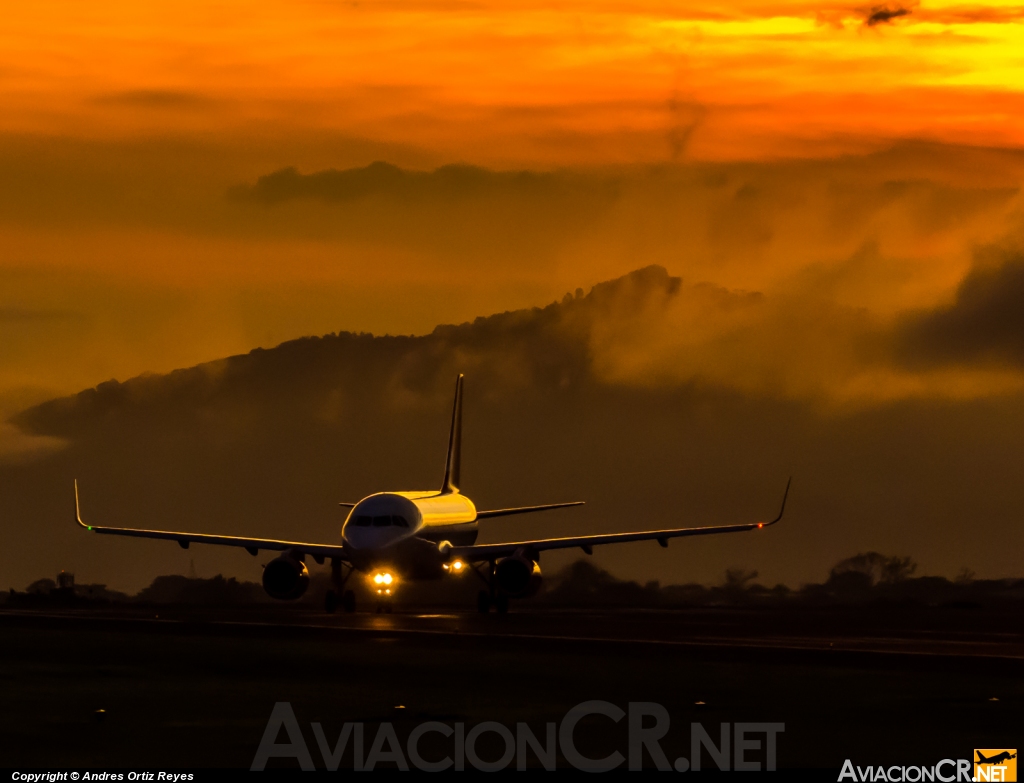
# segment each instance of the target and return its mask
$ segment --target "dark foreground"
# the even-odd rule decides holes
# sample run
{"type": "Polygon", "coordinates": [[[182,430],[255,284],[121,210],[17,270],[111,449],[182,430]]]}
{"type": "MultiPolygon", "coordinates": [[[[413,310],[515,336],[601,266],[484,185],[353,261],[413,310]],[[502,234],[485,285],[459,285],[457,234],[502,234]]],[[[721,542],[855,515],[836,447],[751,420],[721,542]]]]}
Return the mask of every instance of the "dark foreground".
{"type": "MultiPolygon", "coordinates": [[[[931,765],[945,758],[970,758],[974,748],[1017,747],[1024,695],[1024,641],[1017,618],[1000,628],[994,617],[949,615],[939,624],[920,613],[826,613],[800,616],[730,611],[541,613],[480,616],[450,613],[337,616],[296,612],[246,616],[217,611],[135,611],[129,614],[0,612],[0,737],[0,768],[117,768],[250,767],[276,701],[290,703],[317,768],[325,764],[310,724],[317,721],[333,747],[346,721],[364,723],[366,755],[382,723],[391,722],[402,744],[414,727],[428,720],[467,727],[494,720],[513,731],[523,721],[543,743],[546,723],[560,725],[567,712],[579,703],[601,699],[627,710],[630,702],[654,702],[666,707],[672,726],[661,742],[669,761],[691,757],[691,723],[699,722],[717,742],[721,723],[785,723],[776,745],[780,769],[819,769],[823,780],[836,780],[845,758],[861,765],[931,765]]],[[[591,715],[574,732],[578,751],[592,759],[628,749],[627,722],[591,715]]],[[[452,754],[452,740],[435,733],[423,738],[423,757],[436,760],[452,754]]],[[[482,759],[499,758],[503,745],[491,732],[476,745],[482,759]]],[[[764,735],[759,749],[748,751],[745,758],[766,765],[764,735]]],[[[269,766],[299,767],[293,759],[271,759],[269,766]]],[[[353,766],[351,747],[342,755],[341,768],[353,766]]],[[[707,754],[702,766],[715,767],[707,754]]]]}

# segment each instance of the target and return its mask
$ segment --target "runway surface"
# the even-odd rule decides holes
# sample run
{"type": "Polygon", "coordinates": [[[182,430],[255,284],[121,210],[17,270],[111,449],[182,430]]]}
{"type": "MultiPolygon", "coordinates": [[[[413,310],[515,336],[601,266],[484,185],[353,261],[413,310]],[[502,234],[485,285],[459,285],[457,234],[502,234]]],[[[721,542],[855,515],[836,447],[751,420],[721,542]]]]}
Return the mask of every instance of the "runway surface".
{"type": "MultiPolygon", "coordinates": [[[[366,722],[369,731],[388,721],[403,739],[424,720],[470,726],[491,720],[513,727],[524,721],[540,733],[547,722],[559,722],[574,705],[597,699],[624,707],[633,702],[657,702],[670,712],[673,730],[664,741],[670,759],[690,753],[688,728],[694,720],[711,727],[742,721],[784,723],[778,762],[785,768],[837,770],[851,756],[868,763],[934,763],[943,757],[967,757],[972,748],[1015,746],[1024,698],[1024,641],[1015,617],[981,611],[931,613],[921,608],[877,610],[514,611],[504,616],[449,611],[400,611],[394,614],[327,615],[308,607],[133,608],[0,610],[0,767],[249,767],[275,702],[289,701],[305,730],[316,720],[335,738],[346,721],[366,722]]],[[[609,747],[625,748],[624,725],[597,721],[580,735],[595,758],[609,747]]]]}
{"type": "Polygon", "coordinates": [[[802,660],[832,653],[837,659],[906,656],[912,658],[962,658],[983,659],[1008,665],[1024,664],[1024,633],[1020,618],[974,612],[860,609],[789,612],[737,609],[521,611],[500,615],[442,609],[429,611],[401,610],[391,614],[365,612],[329,614],[304,607],[240,608],[167,607],[159,609],[0,611],[0,624],[63,621],[114,626],[125,624],[160,624],[210,631],[218,627],[227,632],[272,633],[277,628],[344,636],[456,636],[560,642],[670,646],[695,653],[721,651],[737,656],[771,655],[777,661],[792,653],[802,660]]]}

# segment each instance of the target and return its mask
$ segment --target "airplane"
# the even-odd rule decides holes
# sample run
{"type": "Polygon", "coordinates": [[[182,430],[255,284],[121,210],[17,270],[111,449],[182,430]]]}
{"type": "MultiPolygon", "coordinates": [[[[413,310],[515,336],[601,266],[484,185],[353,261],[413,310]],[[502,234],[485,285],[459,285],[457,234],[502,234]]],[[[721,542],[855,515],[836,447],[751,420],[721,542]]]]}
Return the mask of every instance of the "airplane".
{"type": "Polygon", "coordinates": [[[89,525],[82,520],[76,478],[75,483],[75,511],[77,524],[94,533],[176,541],[185,550],[193,543],[240,547],[255,557],[262,550],[283,553],[263,567],[262,583],[267,594],[278,600],[296,600],[306,592],[310,580],[305,560],[307,555],[320,565],[330,558],[332,587],[325,596],[325,611],[335,613],[339,603],[346,612],[355,612],[355,593],[345,587],[355,572],[366,574],[378,598],[377,611],[390,612],[399,581],[429,580],[474,571],[485,585],[478,595],[478,611],[507,613],[510,598],[527,598],[537,593],[542,577],[539,563],[541,551],[578,547],[590,556],[594,546],[652,540],[667,548],[670,538],[730,533],[757,530],[774,525],[782,518],[791,481],[787,482],[779,514],[769,522],[590,535],[477,545],[478,520],[584,505],[579,501],[479,511],[460,488],[463,374],[457,378],[443,483],[439,490],[374,493],[355,503],[339,503],[350,509],[341,529],[341,543],[309,543],[295,541],[89,525]]]}
{"type": "Polygon", "coordinates": [[[1004,761],[1016,758],[1017,754],[1006,751],[1003,751],[990,758],[986,758],[980,751],[976,751],[978,756],[977,764],[998,764],[1004,761]]]}

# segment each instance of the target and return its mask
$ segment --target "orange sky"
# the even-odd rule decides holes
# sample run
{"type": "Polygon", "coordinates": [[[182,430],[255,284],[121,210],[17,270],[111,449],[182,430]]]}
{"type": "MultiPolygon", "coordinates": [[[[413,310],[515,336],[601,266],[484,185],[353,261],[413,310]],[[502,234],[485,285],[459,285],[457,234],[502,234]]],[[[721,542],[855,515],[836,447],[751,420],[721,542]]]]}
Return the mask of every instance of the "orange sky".
{"type": "MultiPolygon", "coordinates": [[[[1019,235],[1024,174],[1024,11],[1019,5],[926,3],[877,7],[796,2],[736,2],[702,6],[649,0],[582,2],[186,2],[172,4],[39,2],[8,5],[0,31],[0,417],[30,401],[150,370],[164,371],[304,335],[343,330],[424,334],[438,324],[549,302],[565,293],[655,262],[690,280],[831,306],[863,309],[877,320],[949,301],[981,246],[1019,235]],[[341,204],[300,198],[264,206],[227,195],[287,166],[303,173],[363,167],[378,159],[421,173],[451,163],[551,173],[537,199],[498,186],[484,199],[451,194],[413,203],[396,194],[341,204]]],[[[847,378],[848,397],[878,385],[872,372],[847,378]]],[[[796,380],[786,388],[820,388],[796,380]]],[[[915,380],[891,388],[920,388],[915,380]]]]}
{"type": "Polygon", "coordinates": [[[1017,145],[1024,141],[1021,94],[1024,87],[1022,7],[998,2],[975,6],[938,1],[907,5],[908,14],[868,27],[869,7],[803,3],[735,2],[704,6],[697,14],[685,4],[620,0],[582,3],[462,2],[186,2],[171,4],[41,2],[8,6],[0,33],[0,130],[111,138],[147,134],[252,134],[324,130],[417,148],[444,162],[454,159],[493,165],[549,165],[698,158],[743,158],[853,150],[908,136],[955,142],[1017,145]]]}

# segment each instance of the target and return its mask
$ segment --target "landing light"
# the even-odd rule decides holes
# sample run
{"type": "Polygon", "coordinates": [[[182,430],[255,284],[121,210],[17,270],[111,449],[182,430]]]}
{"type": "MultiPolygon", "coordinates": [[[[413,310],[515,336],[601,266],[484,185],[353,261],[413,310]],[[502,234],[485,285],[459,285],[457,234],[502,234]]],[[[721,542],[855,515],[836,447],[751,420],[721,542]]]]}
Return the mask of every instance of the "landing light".
{"type": "Polygon", "coordinates": [[[449,572],[460,573],[464,569],[465,565],[461,560],[456,560],[449,564],[446,563],[442,565],[443,569],[449,572]]]}
{"type": "Polygon", "coordinates": [[[376,585],[391,585],[395,580],[391,574],[387,572],[379,572],[374,575],[373,580],[376,585]]]}

